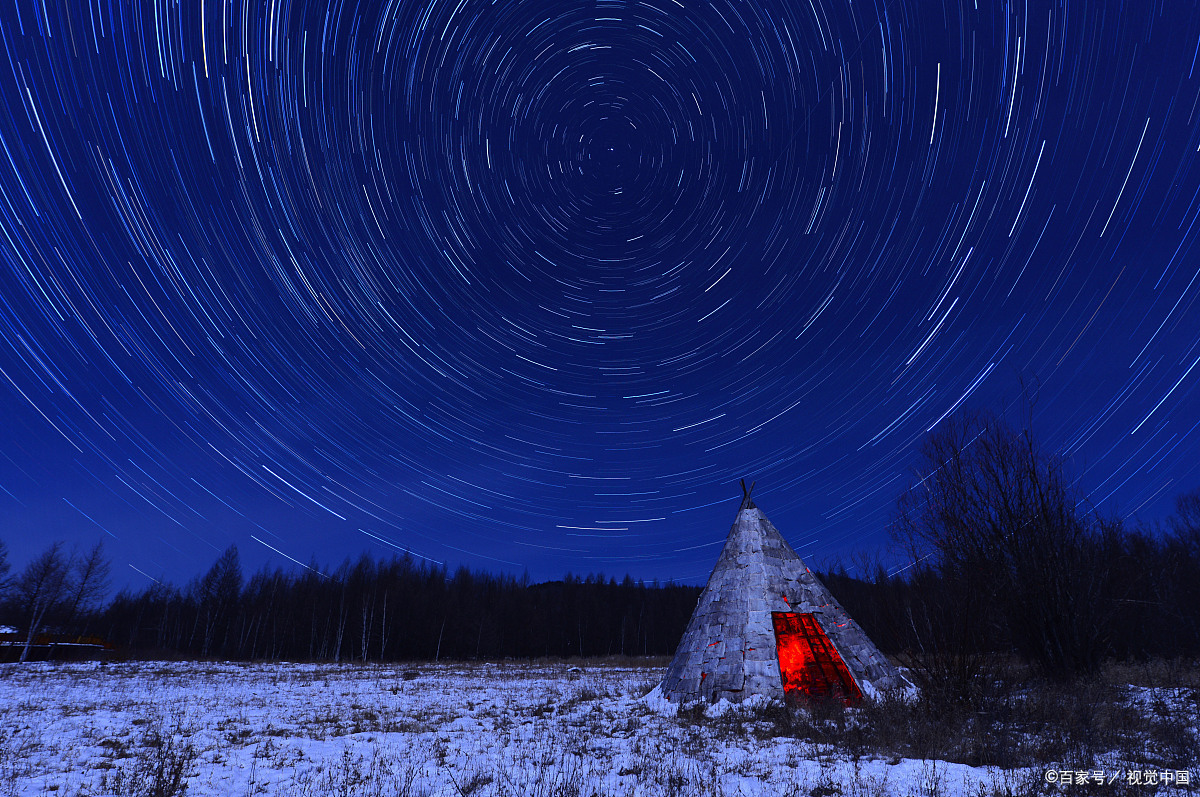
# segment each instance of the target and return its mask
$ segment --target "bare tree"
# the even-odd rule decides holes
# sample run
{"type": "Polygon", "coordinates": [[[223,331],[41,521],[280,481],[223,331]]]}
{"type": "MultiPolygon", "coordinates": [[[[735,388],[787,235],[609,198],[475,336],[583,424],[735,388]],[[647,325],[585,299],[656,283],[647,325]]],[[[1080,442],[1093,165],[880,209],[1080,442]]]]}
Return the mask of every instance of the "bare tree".
{"type": "Polygon", "coordinates": [[[6,597],[9,586],[8,573],[10,569],[10,565],[8,561],[8,554],[7,545],[0,539],[0,603],[6,597]]]}
{"type": "Polygon", "coordinates": [[[1120,536],[1120,522],[1098,518],[1068,484],[1061,459],[1041,452],[1028,428],[1019,432],[991,413],[955,417],[930,436],[923,447],[919,481],[900,498],[892,529],[916,556],[929,556],[947,583],[958,583],[963,612],[976,613],[991,605],[1002,615],[1007,634],[1019,651],[1050,676],[1063,678],[1095,669],[1106,646],[1112,614],[1104,605],[1108,566],[1102,538],[1120,536]]]}
{"type": "Polygon", "coordinates": [[[64,623],[68,625],[75,623],[80,617],[95,608],[107,592],[109,587],[110,564],[104,554],[103,542],[98,542],[82,556],[74,559],[74,574],[66,586],[64,600],[64,623]]]}
{"type": "Polygon", "coordinates": [[[50,547],[31,562],[16,580],[14,588],[16,603],[21,614],[28,618],[27,639],[20,658],[22,662],[27,660],[32,643],[48,614],[60,608],[65,597],[72,567],[72,559],[63,553],[63,542],[53,542],[50,547]]]}
{"type": "MultiPolygon", "coordinates": [[[[1165,595],[1166,610],[1176,628],[1178,638],[1196,640],[1200,639],[1200,487],[1178,496],[1176,500],[1176,513],[1170,520],[1171,533],[1166,540],[1166,571],[1156,582],[1165,595]]],[[[1193,651],[1196,642],[1192,641],[1193,651]]]]}
{"type": "Polygon", "coordinates": [[[1200,487],[1176,497],[1176,514],[1170,519],[1170,524],[1175,537],[1181,545],[1187,548],[1192,555],[1200,558],[1200,487]]]}
{"type": "Polygon", "coordinates": [[[241,598],[243,581],[238,552],[235,545],[231,545],[221,555],[205,575],[192,584],[190,591],[197,604],[196,622],[203,622],[202,656],[209,656],[215,643],[224,647],[228,631],[228,626],[241,598]]]}

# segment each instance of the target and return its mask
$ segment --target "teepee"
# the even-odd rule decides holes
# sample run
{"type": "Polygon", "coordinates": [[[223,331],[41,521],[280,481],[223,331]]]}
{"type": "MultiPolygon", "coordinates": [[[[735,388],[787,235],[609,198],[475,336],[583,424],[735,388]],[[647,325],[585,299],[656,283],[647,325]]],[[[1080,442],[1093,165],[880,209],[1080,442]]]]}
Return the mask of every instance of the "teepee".
{"type": "Polygon", "coordinates": [[[726,543],[704,589],[661,686],[661,695],[675,702],[728,700],[738,702],[756,694],[796,703],[812,698],[835,697],[852,704],[868,693],[908,684],[813,574],[751,499],[753,484],[748,491],[742,481],[743,500],[726,543]]]}

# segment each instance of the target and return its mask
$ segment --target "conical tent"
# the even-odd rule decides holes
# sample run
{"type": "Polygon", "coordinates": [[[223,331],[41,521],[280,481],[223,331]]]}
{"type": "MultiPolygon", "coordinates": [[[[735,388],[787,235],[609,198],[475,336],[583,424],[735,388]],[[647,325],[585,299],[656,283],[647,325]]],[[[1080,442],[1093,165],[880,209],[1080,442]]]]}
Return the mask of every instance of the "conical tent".
{"type": "Polygon", "coordinates": [[[853,702],[865,694],[906,684],[897,671],[810,570],[755,504],[743,481],[743,501],[727,541],[704,589],[660,689],[663,696],[675,702],[728,700],[738,702],[755,694],[793,702],[826,696],[853,702]]]}

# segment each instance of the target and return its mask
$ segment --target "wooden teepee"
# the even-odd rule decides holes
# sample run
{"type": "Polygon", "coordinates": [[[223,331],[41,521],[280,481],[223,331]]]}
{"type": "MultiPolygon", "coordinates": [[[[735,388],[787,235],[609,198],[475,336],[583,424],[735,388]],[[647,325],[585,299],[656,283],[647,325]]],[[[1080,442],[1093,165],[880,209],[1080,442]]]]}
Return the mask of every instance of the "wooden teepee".
{"type": "Polygon", "coordinates": [[[903,685],[902,677],[814,575],[755,504],[743,480],[743,500],[726,543],[708,581],[661,686],[663,697],[678,702],[727,699],[737,702],[755,694],[794,702],[823,697],[838,697],[852,704],[865,693],[903,685]]]}

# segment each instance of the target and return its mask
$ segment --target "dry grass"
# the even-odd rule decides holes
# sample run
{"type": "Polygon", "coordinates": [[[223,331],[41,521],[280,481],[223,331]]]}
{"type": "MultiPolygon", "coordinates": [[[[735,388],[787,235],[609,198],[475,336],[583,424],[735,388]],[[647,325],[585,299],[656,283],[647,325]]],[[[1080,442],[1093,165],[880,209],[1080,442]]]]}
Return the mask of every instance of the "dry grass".
{"type": "Polygon", "coordinates": [[[156,717],[145,722],[140,740],[132,747],[121,740],[111,740],[115,758],[127,759],[103,772],[100,779],[100,791],[119,797],[179,797],[186,792],[189,778],[194,776],[198,753],[188,740],[189,732],[180,726],[166,727],[160,718],[156,717]]]}
{"type": "MultiPolygon", "coordinates": [[[[799,711],[772,704],[710,713],[704,705],[687,708],[674,717],[660,716],[636,701],[658,681],[659,670],[561,661],[536,663],[368,665],[131,665],[102,672],[66,667],[3,672],[25,697],[0,703],[0,796],[49,792],[66,797],[101,794],[160,797],[188,794],[377,797],[727,797],[740,794],[797,797],[1011,797],[1052,793],[1041,774],[1047,766],[1111,770],[1123,763],[1197,771],[1198,743],[1195,726],[1200,713],[1194,670],[1177,663],[1108,666],[1099,678],[1066,686],[1031,681],[1023,669],[1005,665],[964,701],[930,690],[914,701],[886,698],[851,710],[833,701],[799,711]],[[86,772],[65,770],[48,779],[33,769],[59,757],[60,729],[87,725],[73,743],[86,748],[86,772]]],[[[1073,786],[1070,795],[1152,794],[1116,783],[1101,790],[1073,786]]]]}
{"type": "Polygon", "coordinates": [[[991,672],[988,681],[964,700],[928,688],[914,699],[894,694],[849,710],[838,700],[814,703],[801,710],[774,704],[747,710],[731,711],[709,720],[702,705],[680,711],[680,723],[711,726],[730,737],[749,736],[763,741],[781,737],[801,739],[851,757],[936,760],[1011,771],[1063,766],[1079,770],[1111,769],[1119,765],[1141,769],[1196,770],[1200,755],[1200,689],[1194,685],[1200,676],[1196,667],[1176,662],[1110,665],[1099,676],[1066,684],[1031,680],[1028,671],[1016,665],[991,672]]]}

